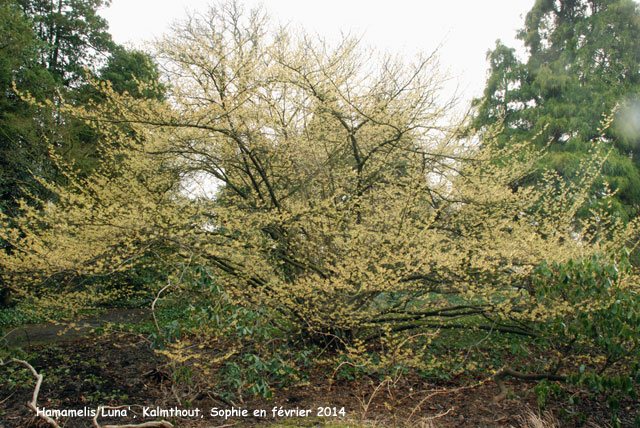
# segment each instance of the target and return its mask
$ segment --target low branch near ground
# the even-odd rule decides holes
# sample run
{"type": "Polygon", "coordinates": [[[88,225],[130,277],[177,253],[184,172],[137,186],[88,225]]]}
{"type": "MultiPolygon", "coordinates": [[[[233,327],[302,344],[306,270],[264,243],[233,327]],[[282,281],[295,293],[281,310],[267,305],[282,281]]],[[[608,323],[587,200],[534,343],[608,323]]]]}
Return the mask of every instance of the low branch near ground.
{"type": "Polygon", "coordinates": [[[55,428],[60,428],[56,421],[51,418],[43,413],[39,413],[37,409],[37,401],[41,385],[43,380],[43,376],[36,371],[34,367],[27,362],[23,360],[13,358],[5,363],[3,360],[0,360],[0,366],[6,365],[12,363],[16,363],[21,364],[28,368],[36,379],[36,385],[35,385],[31,401],[26,404],[36,415],[36,416],[41,418],[55,428]]]}
{"type": "Polygon", "coordinates": [[[501,392],[494,398],[494,401],[500,401],[506,397],[509,391],[504,384],[504,379],[508,376],[527,381],[549,380],[553,381],[566,382],[566,376],[558,375],[553,373],[531,374],[518,372],[508,367],[504,367],[496,373],[493,377],[497,384],[501,392]]]}
{"type": "Polygon", "coordinates": [[[366,337],[363,341],[367,342],[379,338],[390,332],[399,332],[421,328],[440,329],[453,329],[474,330],[493,331],[503,333],[514,334],[519,336],[532,337],[537,337],[534,333],[527,332],[520,329],[515,326],[513,328],[508,326],[504,327],[487,325],[473,325],[438,323],[426,323],[419,321],[413,323],[403,324],[394,327],[387,331],[383,331],[377,332],[366,337]]]}
{"type": "Polygon", "coordinates": [[[371,321],[373,323],[400,322],[415,321],[430,317],[445,317],[450,318],[473,315],[483,314],[487,309],[477,305],[456,305],[458,306],[447,307],[421,312],[414,312],[408,311],[404,312],[400,311],[396,311],[390,312],[398,315],[394,317],[386,317],[376,318],[371,321]]]}

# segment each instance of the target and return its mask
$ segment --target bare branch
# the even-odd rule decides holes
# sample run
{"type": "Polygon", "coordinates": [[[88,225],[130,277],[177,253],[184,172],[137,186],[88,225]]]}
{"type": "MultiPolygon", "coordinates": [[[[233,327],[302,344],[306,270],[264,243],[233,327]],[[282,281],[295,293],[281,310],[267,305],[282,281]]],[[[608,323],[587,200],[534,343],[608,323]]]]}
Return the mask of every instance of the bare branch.
{"type": "Polygon", "coordinates": [[[37,416],[45,421],[51,425],[55,428],[60,428],[57,422],[42,412],[38,412],[37,402],[40,389],[43,380],[43,376],[36,371],[34,367],[27,362],[23,360],[13,358],[5,363],[0,359],[0,366],[5,365],[12,363],[16,363],[21,364],[28,368],[36,379],[36,385],[35,385],[31,401],[26,404],[37,416]]]}

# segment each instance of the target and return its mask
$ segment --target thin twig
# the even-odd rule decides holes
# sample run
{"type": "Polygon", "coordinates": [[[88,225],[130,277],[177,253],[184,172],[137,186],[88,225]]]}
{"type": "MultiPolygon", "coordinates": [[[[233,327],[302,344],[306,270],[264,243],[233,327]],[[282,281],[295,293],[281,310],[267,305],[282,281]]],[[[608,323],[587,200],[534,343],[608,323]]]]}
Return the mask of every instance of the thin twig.
{"type": "Polygon", "coordinates": [[[153,302],[152,301],[151,309],[154,322],[156,328],[158,333],[158,337],[160,338],[161,337],[161,333],[157,319],[155,312],[155,306],[160,297],[161,294],[167,289],[171,286],[171,281],[172,280],[168,279],[168,284],[163,287],[157,294],[153,302]]]}
{"type": "Polygon", "coordinates": [[[3,360],[0,360],[0,366],[12,363],[16,363],[21,364],[25,366],[29,369],[36,379],[36,385],[33,392],[32,400],[26,404],[30,409],[36,413],[36,416],[41,418],[55,428],[60,428],[57,422],[48,416],[43,412],[38,412],[37,405],[37,401],[41,385],[43,380],[43,376],[36,371],[34,367],[27,362],[23,360],[13,358],[5,363],[3,360]]]}
{"type": "Polygon", "coordinates": [[[360,401],[363,408],[363,412],[362,417],[364,419],[369,408],[372,402],[372,401],[380,388],[386,384],[391,382],[391,378],[387,378],[380,383],[378,385],[374,390],[370,396],[368,402],[364,405],[364,400],[360,401]]]}
{"type": "Polygon", "coordinates": [[[0,404],[2,404],[9,400],[9,398],[10,398],[16,393],[14,392],[12,393],[4,399],[1,402],[0,400],[0,404]]]}
{"type": "MultiPolygon", "coordinates": [[[[155,312],[155,306],[160,297],[161,294],[172,285],[171,283],[171,279],[169,278],[167,283],[157,294],[155,298],[152,303],[151,308],[153,318],[156,329],[158,333],[158,337],[160,338],[162,334],[161,333],[155,312]]],[[[193,253],[192,252],[187,263],[182,270],[178,279],[178,284],[180,284],[185,273],[187,269],[190,265],[193,257],[193,253]]],[[[178,268],[174,266],[174,268],[178,268]]]]}
{"type": "Polygon", "coordinates": [[[329,380],[329,391],[331,388],[332,383],[333,385],[333,379],[336,374],[343,365],[349,365],[355,368],[361,367],[365,367],[365,364],[360,364],[358,365],[354,363],[347,361],[342,361],[334,371],[331,376],[329,380]]]}
{"type": "Polygon", "coordinates": [[[445,416],[451,412],[455,410],[455,407],[452,407],[445,412],[435,415],[427,417],[424,418],[425,421],[430,421],[441,418],[445,416]]]}
{"type": "Polygon", "coordinates": [[[464,390],[473,389],[486,383],[490,378],[487,378],[475,384],[463,387],[456,388],[452,389],[448,389],[436,390],[424,398],[419,402],[417,406],[416,405],[407,419],[407,424],[411,420],[416,411],[428,400],[438,395],[454,393],[464,390]]]}

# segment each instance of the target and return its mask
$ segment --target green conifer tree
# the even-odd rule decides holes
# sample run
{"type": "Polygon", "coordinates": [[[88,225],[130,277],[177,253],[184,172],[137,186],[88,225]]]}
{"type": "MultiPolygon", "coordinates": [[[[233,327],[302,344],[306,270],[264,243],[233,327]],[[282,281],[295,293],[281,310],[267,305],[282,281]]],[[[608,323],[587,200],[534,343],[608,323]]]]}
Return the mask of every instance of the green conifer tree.
{"type": "Polygon", "coordinates": [[[550,143],[550,153],[544,163],[570,180],[576,176],[581,162],[588,154],[589,140],[598,140],[612,150],[603,169],[605,179],[617,193],[613,209],[626,220],[639,214],[640,200],[640,136],[635,126],[627,126],[639,113],[631,108],[640,95],[640,10],[638,4],[630,0],[537,0],[525,19],[525,26],[518,35],[527,49],[528,55],[524,61],[519,60],[514,50],[498,42],[494,50],[489,51],[490,75],[482,98],[475,100],[477,108],[473,124],[475,129],[486,130],[492,125],[503,125],[499,141],[503,144],[512,141],[530,140],[540,145],[550,143]],[[611,114],[617,108],[616,123],[603,133],[599,129],[604,116],[611,114]]]}

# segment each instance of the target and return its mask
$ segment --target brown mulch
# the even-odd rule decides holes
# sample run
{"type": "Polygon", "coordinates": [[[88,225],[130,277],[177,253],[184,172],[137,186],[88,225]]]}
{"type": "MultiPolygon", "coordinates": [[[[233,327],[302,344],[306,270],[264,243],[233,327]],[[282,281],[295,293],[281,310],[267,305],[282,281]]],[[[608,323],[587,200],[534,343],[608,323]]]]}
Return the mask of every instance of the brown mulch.
{"type": "MultiPolygon", "coordinates": [[[[132,404],[169,409],[174,406],[180,409],[199,408],[204,413],[202,418],[171,419],[176,427],[215,427],[224,425],[241,427],[268,426],[273,422],[273,408],[286,410],[311,409],[309,417],[296,419],[276,418],[277,423],[287,423],[293,426],[323,426],[324,421],[340,419],[363,422],[365,426],[430,426],[425,423],[430,420],[434,427],[521,427],[521,417],[529,409],[537,409],[533,384],[511,379],[505,382],[512,392],[505,400],[494,401],[499,390],[494,381],[479,379],[456,379],[449,381],[428,381],[418,378],[400,379],[395,385],[371,379],[329,381],[332,372],[320,368],[309,374],[309,381],[304,385],[275,391],[272,400],[253,398],[242,402],[225,399],[209,388],[192,395],[190,403],[175,389],[163,357],[156,354],[144,338],[131,334],[111,334],[107,336],[76,338],[51,345],[37,345],[26,348],[31,364],[45,377],[37,405],[50,409],[72,409],[95,408],[99,405],[113,405],[132,404]],[[248,417],[227,420],[210,416],[210,408],[227,409],[234,407],[249,411],[248,417]],[[331,412],[345,410],[345,417],[317,418],[318,408],[327,408],[331,412]],[[264,408],[268,418],[251,417],[252,411],[264,408]]],[[[18,376],[18,365],[12,365],[14,378],[25,379],[12,388],[4,367],[0,367],[0,428],[21,427],[46,427],[46,423],[35,417],[25,404],[31,397],[35,382],[26,370],[18,376]]],[[[552,405],[546,411],[555,413],[559,427],[578,427],[588,423],[605,428],[610,420],[604,402],[584,398],[579,406],[562,411],[565,402],[552,405]]],[[[129,418],[100,418],[101,422],[118,424],[143,422],[141,408],[131,407],[129,418]]],[[[91,419],[85,418],[60,418],[61,427],[91,427],[91,419]]],[[[640,413],[637,405],[626,403],[622,426],[632,426],[633,418],[640,413]]]]}

